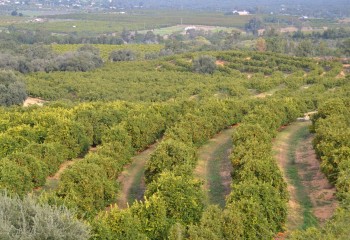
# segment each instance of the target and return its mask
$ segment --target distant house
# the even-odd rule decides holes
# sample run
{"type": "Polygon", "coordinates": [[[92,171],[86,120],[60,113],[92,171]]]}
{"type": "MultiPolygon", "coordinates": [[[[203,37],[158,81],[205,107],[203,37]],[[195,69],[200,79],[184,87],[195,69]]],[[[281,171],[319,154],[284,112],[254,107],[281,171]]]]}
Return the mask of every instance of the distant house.
{"type": "Polygon", "coordinates": [[[189,26],[185,28],[185,30],[186,32],[190,30],[196,30],[196,27],[194,26],[189,26]]]}
{"type": "Polygon", "coordinates": [[[231,13],[233,13],[233,15],[249,15],[251,14],[247,11],[245,10],[243,11],[239,11],[235,10],[231,13]]]}
{"type": "Polygon", "coordinates": [[[46,20],[41,18],[37,18],[33,20],[30,22],[41,23],[46,22],[46,20]]]}

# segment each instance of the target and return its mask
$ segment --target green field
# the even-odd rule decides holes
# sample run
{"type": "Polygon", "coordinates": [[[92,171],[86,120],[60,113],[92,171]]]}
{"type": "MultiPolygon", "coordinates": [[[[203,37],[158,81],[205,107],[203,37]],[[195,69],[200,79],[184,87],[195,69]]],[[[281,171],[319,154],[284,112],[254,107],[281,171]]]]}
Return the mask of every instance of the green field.
{"type": "MultiPolygon", "coordinates": [[[[59,33],[89,33],[106,33],[121,32],[124,28],[137,31],[157,29],[159,28],[170,27],[181,24],[188,25],[208,25],[212,26],[225,27],[225,28],[216,28],[219,30],[230,30],[226,28],[243,28],[252,16],[226,16],[222,13],[192,13],[184,11],[159,12],[153,11],[141,11],[139,12],[132,12],[125,14],[110,13],[102,14],[77,14],[79,13],[56,15],[41,16],[46,21],[41,23],[31,22],[26,22],[34,18],[5,17],[1,17],[0,22],[0,26],[8,26],[12,24],[17,28],[31,30],[42,30],[59,33]]],[[[166,29],[164,33],[160,30],[160,34],[165,34],[172,33],[173,29],[166,29]]],[[[175,31],[177,31],[175,26],[175,31]]]]}
{"type": "Polygon", "coordinates": [[[181,18],[183,24],[206,25],[216,26],[235,27],[242,27],[254,16],[243,16],[225,15],[221,12],[200,12],[178,11],[162,11],[149,10],[145,11],[132,11],[125,14],[112,13],[98,14],[75,14],[57,15],[47,16],[48,18],[55,19],[64,19],[87,20],[99,21],[118,22],[122,24],[127,23],[145,24],[146,28],[150,29],[157,26],[170,26],[182,23],[181,22],[181,18]]]}
{"type": "MultiPolygon", "coordinates": [[[[176,25],[174,26],[173,26],[161,28],[150,29],[152,30],[154,34],[162,36],[169,35],[175,33],[185,33],[185,28],[190,26],[191,27],[193,25],[176,25]]],[[[210,26],[204,25],[195,25],[196,30],[202,30],[206,31],[215,32],[223,31],[228,32],[235,31],[242,32],[242,30],[237,28],[231,27],[210,26]]],[[[145,33],[150,30],[144,30],[140,31],[137,32],[141,33],[145,34],[145,33]]]]}

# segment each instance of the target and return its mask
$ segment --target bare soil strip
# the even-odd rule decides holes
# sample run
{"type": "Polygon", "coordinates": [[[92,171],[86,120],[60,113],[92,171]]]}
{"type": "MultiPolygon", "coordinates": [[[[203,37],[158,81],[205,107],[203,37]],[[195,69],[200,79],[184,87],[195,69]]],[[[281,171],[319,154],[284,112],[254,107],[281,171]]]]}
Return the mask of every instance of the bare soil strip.
{"type": "Polygon", "coordinates": [[[76,159],[70,160],[65,162],[61,164],[58,171],[52,176],[47,177],[45,185],[43,187],[46,191],[49,190],[53,190],[57,188],[60,180],[60,177],[65,170],[79,161],[83,159],[82,158],[78,158],[76,159]]]}
{"type": "Polygon", "coordinates": [[[207,194],[208,199],[211,204],[217,204],[223,208],[225,204],[225,198],[230,192],[231,177],[230,175],[232,167],[229,157],[232,147],[232,135],[234,127],[224,130],[208,141],[208,143],[201,147],[198,151],[199,158],[197,166],[194,172],[195,176],[200,179],[204,182],[204,189],[207,194]]]}
{"type": "Polygon", "coordinates": [[[58,171],[52,176],[49,176],[47,179],[47,181],[54,180],[59,180],[62,173],[69,167],[73,165],[78,161],[82,160],[82,158],[77,158],[79,159],[75,159],[73,160],[67,161],[61,164],[58,171]]]}
{"type": "Polygon", "coordinates": [[[332,217],[335,209],[337,207],[337,203],[335,195],[336,193],[335,187],[330,184],[325,176],[321,171],[319,161],[318,161],[314,150],[312,147],[312,142],[313,136],[309,135],[304,141],[300,142],[296,151],[296,164],[302,166],[299,170],[299,174],[302,180],[302,184],[304,185],[309,196],[313,207],[313,213],[315,217],[316,217],[320,224],[322,224],[328,219],[332,217]]]}
{"type": "Polygon", "coordinates": [[[144,171],[146,162],[149,160],[151,155],[157,147],[158,143],[155,143],[148,148],[132,158],[132,163],[125,167],[124,171],[119,175],[118,181],[121,185],[121,189],[118,196],[117,200],[117,204],[119,208],[125,208],[135,200],[142,200],[145,189],[144,178],[144,171]]]}
{"type": "Polygon", "coordinates": [[[273,147],[274,155],[288,185],[288,191],[290,195],[288,206],[288,215],[286,227],[289,230],[297,229],[298,227],[302,225],[303,220],[302,213],[301,215],[302,210],[299,202],[297,198],[296,189],[294,185],[292,184],[292,180],[287,177],[287,170],[291,164],[288,157],[289,140],[291,137],[292,133],[298,129],[298,125],[295,124],[288,127],[288,129],[284,129],[284,131],[280,132],[274,141],[273,147]]]}
{"type": "Polygon", "coordinates": [[[44,103],[48,101],[42,100],[44,99],[36,98],[29,97],[24,101],[23,106],[25,107],[29,107],[27,106],[34,105],[43,106],[44,103]]]}
{"type": "MultiPolygon", "coordinates": [[[[79,161],[83,160],[83,158],[74,158],[76,159],[68,160],[66,161],[61,164],[58,170],[53,176],[49,176],[46,178],[46,182],[44,186],[36,189],[34,190],[38,191],[43,190],[41,189],[48,190],[53,190],[57,188],[58,186],[59,181],[62,174],[65,170],[79,161]]],[[[94,152],[96,151],[96,147],[90,147],[89,152],[94,152]]]]}
{"type": "Polygon", "coordinates": [[[335,188],[331,186],[326,178],[320,169],[320,164],[316,156],[312,146],[313,135],[308,132],[309,121],[304,122],[297,122],[283,129],[274,141],[274,147],[275,157],[288,185],[288,190],[290,195],[288,216],[286,226],[287,232],[297,229],[308,227],[306,226],[321,224],[332,216],[336,207],[335,188]]]}

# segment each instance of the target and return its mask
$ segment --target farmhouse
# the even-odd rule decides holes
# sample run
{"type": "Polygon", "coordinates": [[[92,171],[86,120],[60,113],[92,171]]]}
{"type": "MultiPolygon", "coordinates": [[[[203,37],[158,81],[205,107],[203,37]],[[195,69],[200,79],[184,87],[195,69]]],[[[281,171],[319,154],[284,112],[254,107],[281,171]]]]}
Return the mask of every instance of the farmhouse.
{"type": "Polygon", "coordinates": [[[189,26],[185,28],[185,31],[194,30],[198,29],[195,27],[197,26],[189,26]]]}
{"type": "Polygon", "coordinates": [[[231,13],[233,13],[233,15],[249,15],[251,14],[247,11],[245,10],[243,11],[239,11],[235,10],[231,13]]]}

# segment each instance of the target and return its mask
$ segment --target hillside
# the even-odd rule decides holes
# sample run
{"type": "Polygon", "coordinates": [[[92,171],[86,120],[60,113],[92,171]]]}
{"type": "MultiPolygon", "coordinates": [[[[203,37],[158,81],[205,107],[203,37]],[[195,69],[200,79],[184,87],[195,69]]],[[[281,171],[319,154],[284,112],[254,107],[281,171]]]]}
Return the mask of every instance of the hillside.
{"type": "MultiPolygon", "coordinates": [[[[276,19],[265,19],[266,34],[258,36],[255,32],[259,19],[230,22],[229,16],[203,13],[192,16],[195,21],[206,19],[202,26],[209,26],[211,18],[227,27],[217,31],[194,29],[170,33],[158,36],[151,31],[138,32],[124,29],[117,17],[110,21],[121,30],[120,35],[103,35],[90,21],[108,22],[109,13],[77,14],[50,17],[61,20],[44,23],[49,28],[38,34],[38,30],[28,29],[28,23],[16,23],[0,34],[0,189],[0,239],[223,239],[346,239],[349,235],[349,182],[350,117],[349,30],[337,28],[307,33],[284,33],[269,29],[276,19]],[[68,16],[74,16],[80,23],[87,21],[92,30],[57,33],[53,28],[68,16]],[[234,24],[240,24],[244,29],[236,30],[234,24]]],[[[293,18],[277,18],[287,25],[293,18]]],[[[329,28],[337,23],[326,20],[329,28]]],[[[130,22],[143,25],[143,21],[130,22]]]]}

